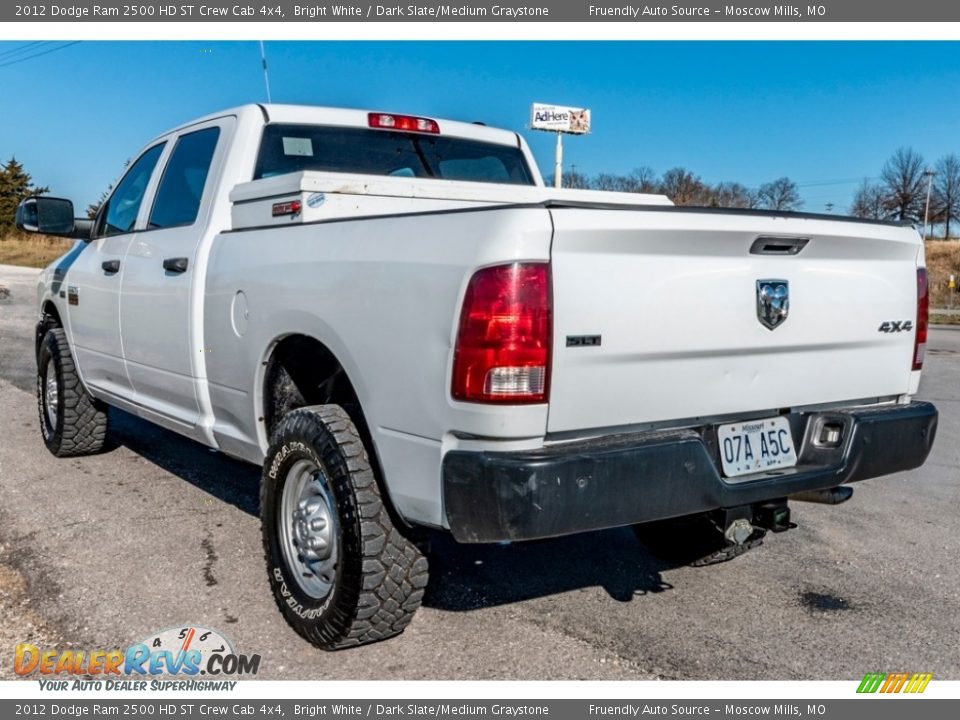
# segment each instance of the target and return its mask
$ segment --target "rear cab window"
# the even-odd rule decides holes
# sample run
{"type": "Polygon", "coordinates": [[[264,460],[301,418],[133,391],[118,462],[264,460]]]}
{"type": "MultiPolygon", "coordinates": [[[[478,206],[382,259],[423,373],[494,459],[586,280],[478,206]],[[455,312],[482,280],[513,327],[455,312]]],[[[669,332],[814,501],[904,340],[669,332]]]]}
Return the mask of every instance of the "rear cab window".
{"type": "Polygon", "coordinates": [[[254,175],[254,180],[306,170],[416,178],[425,178],[524,185],[535,185],[534,179],[520,148],[475,140],[439,135],[361,128],[276,123],[265,126],[254,175]]]}

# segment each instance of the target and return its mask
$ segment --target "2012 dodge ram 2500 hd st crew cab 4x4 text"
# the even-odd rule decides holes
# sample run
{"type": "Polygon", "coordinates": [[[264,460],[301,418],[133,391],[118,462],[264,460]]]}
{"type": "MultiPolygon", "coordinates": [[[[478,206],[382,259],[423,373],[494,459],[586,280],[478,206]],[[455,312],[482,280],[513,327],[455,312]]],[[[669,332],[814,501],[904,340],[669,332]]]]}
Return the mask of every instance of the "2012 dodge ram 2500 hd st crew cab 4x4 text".
{"type": "Polygon", "coordinates": [[[849,496],[845,483],[918,467],[934,440],[937,411],[915,400],[926,341],[927,299],[923,244],[913,228],[824,216],[674,207],[664,196],[546,189],[525,141],[516,133],[473,124],[381,112],[252,104],[196,120],[154,139],[134,158],[93,221],[76,220],[69,200],[29,198],[17,210],[20,228],[82,239],[40,276],[37,334],[39,419],[45,445],[58,457],[97,452],[104,442],[111,405],[262,467],[261,512],[269,579],[282,614],[309,641],[331,650],[399,634],[418,607],[427,584],[424,529],[444,530],[463,543],[527,540],[629,525],[655,550],[697,549],[687,560],[718,562],[757,544],[764,531],[788,528],[790,498],[836,502],[849,496]]]}

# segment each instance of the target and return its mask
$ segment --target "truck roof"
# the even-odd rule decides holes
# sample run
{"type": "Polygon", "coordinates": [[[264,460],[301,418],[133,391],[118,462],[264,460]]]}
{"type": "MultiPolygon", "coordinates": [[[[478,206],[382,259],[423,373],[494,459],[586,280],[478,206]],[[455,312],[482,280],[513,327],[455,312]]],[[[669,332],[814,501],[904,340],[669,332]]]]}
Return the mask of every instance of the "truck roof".
{"type": "Polygon", "coordinates": [[[264,123],[296,123],[356,127],[368,127],[368,113],[410,114],[419,117],[428,117],[438,123],[441,135],[449,135],[502,145],[516,147],[522,146],[520,136],[515,132],[474,123],[452,120],[414,113],[408,113],[380,108],[356,109],[306,105],[250,103],[210,114],[190,121],[161,134],[166,135],[212,119],[232,115],[241,118],[246,115],[257,116],[264,123]]]}

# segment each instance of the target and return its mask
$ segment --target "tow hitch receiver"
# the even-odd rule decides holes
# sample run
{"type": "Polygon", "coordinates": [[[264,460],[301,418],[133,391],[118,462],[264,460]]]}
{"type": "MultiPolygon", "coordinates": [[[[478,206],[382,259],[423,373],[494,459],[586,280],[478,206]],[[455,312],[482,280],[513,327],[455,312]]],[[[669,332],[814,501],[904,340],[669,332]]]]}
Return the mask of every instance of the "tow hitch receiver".
{"type": "Polygon", "coordinates": [[[759,526],[776,533],[782,532],[796,527],[796,525],[790,521],[790,510],[785,500],[762,503],[754,507],[754,523],[759,526]]]}
{"type": "Polygon", "coordinates": [[[755,522],[755,511],[750,505],[723,509],[713,516],[713,523],[722,534],[727,546],[752,547],[760,544],[767,531],[755,522]]]}

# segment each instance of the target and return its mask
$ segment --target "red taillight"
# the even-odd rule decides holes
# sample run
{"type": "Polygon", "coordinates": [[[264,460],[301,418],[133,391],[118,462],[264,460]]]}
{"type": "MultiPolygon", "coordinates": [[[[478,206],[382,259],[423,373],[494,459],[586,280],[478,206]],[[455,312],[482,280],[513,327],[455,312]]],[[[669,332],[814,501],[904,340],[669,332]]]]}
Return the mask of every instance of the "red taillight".
{"type": "Polygon", "coordinates": [[[383,113],[368,113],[368,125],[373,128],[439,134],[440,130],[437,122],[431,119],[421,117],[383,113]]]}
{"type": "Polygon", "coordinates": [[[465,294],[455,349],[451,395],[458,400],[488,403],[538,403],[547,401],[548,395],[552,329],[550,279],[550,266],[545,263],[516,263],[479,270],[472,277],[465,294]]]}
{"type": "Polygon", "coordinates": [[[913,361],[912,370],[921,370],[923,365],[928,332],[929,298],[927,272],[925,268],[917,268],[917,315],[913,361]]]}

